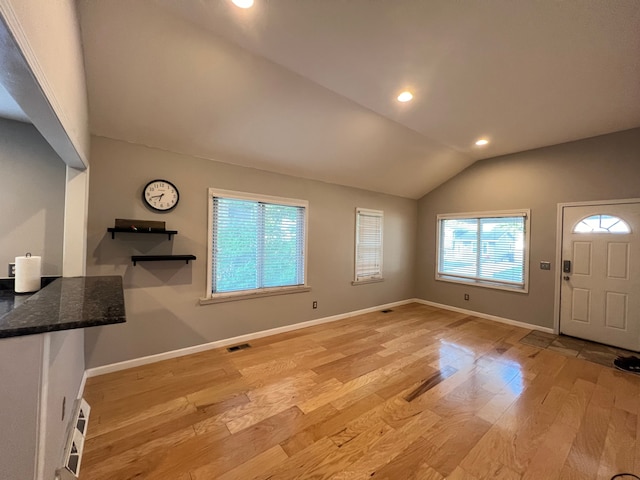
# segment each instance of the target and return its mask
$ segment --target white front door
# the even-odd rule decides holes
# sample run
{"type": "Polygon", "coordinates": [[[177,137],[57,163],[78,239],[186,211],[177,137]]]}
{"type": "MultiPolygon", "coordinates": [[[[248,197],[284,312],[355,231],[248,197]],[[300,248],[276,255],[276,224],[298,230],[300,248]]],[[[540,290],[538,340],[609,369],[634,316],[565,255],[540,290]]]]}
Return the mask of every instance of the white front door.
{"type": "Polygon", "coordinates": [[[640,352],[640,203],[621,203],[607,205],[567,206],[563,207],[562,260],[560,267],[562,274],[560,317],[560,331],[565,334],[640,352]]]}

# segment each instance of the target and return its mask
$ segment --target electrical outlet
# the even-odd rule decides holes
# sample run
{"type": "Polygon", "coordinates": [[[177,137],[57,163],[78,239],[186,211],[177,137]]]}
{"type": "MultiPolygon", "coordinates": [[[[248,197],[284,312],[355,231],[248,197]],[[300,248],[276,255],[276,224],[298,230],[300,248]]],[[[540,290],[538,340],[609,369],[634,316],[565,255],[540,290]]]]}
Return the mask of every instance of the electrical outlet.
{"type": "Polygon", "coordinates": [[[313,301],[312,306],[313,309],[317,309],[318,305],[318,302],[317,301],[313,301]]]}
{"type": "Polygon", "coordinates": [[[8,277],[15,277],[15,263],[9,263],[8,266],[8,277]]]}
{"type": "Polygon", "coordinates": [[[465,301],[469,301],[470,299],[470,298],[469,294],[464,294],[464,299],[465,301]]]}

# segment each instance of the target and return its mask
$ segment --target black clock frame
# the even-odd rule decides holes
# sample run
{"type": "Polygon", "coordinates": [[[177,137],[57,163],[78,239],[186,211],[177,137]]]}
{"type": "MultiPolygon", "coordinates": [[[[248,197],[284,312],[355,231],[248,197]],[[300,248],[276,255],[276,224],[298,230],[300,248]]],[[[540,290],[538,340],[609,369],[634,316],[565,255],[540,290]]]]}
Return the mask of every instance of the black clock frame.
{"type": "Polygon", "coordinates": [[[142,192],[142,197],[143,201],[146,206],[154,211],[162,213],[166,213],[171,211],[176,208],[180,200],[180,194],[178,189],[175,184],[167,180],[163,179],[155,179],[150,181],[143,187],[142,192]],[[152,184],[158,182],[163,182],[170,185],[175,189],[177,197],[176,202],[171,208],[167,209],[159,209],[150,204],[145,196],[146,189],[152,184]]]}

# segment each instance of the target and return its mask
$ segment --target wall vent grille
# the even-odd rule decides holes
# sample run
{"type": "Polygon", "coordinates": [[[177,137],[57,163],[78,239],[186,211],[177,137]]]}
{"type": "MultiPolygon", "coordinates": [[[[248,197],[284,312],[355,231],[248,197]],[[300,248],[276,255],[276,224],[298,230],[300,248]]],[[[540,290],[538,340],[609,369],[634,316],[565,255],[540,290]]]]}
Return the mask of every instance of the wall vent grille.
{"type": "Polygon", "coordinates": [[[245,349],[251,347],[251,345],[247,343],[243,343],[245,344],[241,344],[233,346],[227,348],[228,352],[233,352],[245,349]]]}

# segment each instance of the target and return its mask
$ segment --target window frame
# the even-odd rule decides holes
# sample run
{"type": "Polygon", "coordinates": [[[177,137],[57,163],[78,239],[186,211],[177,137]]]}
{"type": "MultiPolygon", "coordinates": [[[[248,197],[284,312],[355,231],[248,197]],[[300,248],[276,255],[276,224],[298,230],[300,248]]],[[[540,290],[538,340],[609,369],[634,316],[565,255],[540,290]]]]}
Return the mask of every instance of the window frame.
{"type": "Polygon", "coordinates": [[[200,304],[218,303],[245,299],[304,292],[312,290],[308,284],[308,235],[309,213],[309,202],[305,200],[266,195],[253,193],[227,190],[209,187],[207,199],[208,205],[207,238],[207,276],[205,296],[200,299],[200,304]],[[214,228],[213,215],[213,198],[224,198],[266,203],[285,206],[302,207],[304,211],[303,274],[303,284],[290,286],[268,287],[230,292],[218,293],[212,292],[213,280],[213,232],[214,228]]]}
{"type": "Polygon", "coordinates": [[[577,222],[573,227],[571,233],[581,235],[595,234],[598,235],[602,234],[623,235],[628,235],[634,233],[629,223],[624,219],[617,215],[601,213],[586,216],[577,222]],[[583,223],[587,226],[589,226],[586,221],[598,216],[601,223],[603,215],[619,220],[607,228],[599,226],[598,229],[593,229],[590,231],[582,231],[578,230],[579,226],[583,223]],[[610,228],[621,222],[623,226],[626,227],[627,231],[611,231],[610,228]]]}
{"type": "Polygon", "coordinates": [[[530,225],[531,219],[531,213],[530,209],[519,209],[515,210],[504,210],[446,214],[437,214],[436,224],[435,280],[463,285],[487,288],[525,294],[529,292],[530,251],[531,245],[530,239],[531,231],[530,225]],[[441,230],[442,220],[461,219],[475,220],[485,218],[500,218],[502,217],[506,218],[521,217],[525,219],[524,223],[523,270],[523,286],[515,285],[512,287],[500,282],[492,282],[489,280],[469,278],[462,278],[440,273],[440,265],[441,257],[440,252],[441,230]]]}
{"type": "Polygon", "coordinates": [[[356,220],[355,224],[354,275],[352,285],[359,285],[369,283],[381,282],[384,281],[383,269],[384,251],[384,211],[357,207],[355,216],[356,220]],[[360,220],[361,215],[375,216],[381,218],[380,237],[380,243],[378,247],[380,254],[380,263],[379,274],[358,278],[358,264],[360,220]]]}

